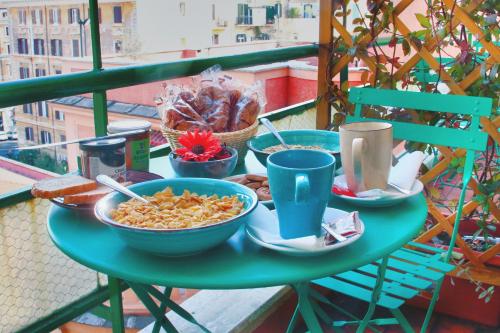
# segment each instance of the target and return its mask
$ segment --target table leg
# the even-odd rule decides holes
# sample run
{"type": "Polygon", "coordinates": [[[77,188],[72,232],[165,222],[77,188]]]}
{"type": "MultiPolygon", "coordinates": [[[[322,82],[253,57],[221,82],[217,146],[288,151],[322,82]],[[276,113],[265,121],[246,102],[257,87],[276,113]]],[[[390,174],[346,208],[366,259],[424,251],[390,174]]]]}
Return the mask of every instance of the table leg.
{"type": "Polygon", "coordinates": [[[141,301],[155,318],[157,323],[168,332],[178,332],[171,322],[169,321],[165,315],[165,310],[167,306],[174,312],[182,318],[199,327],[203,332],[210,333],[208,329],[199,323],[191,314],[169,298],[170,294],[170,288],[166,289],[164,294],[153,286],[131,282],[127,282],[132,289],[141,301]],[[154,302],[153,297],[162,303],[159,306],[154,302]]]}
{"type": "Polygon", "coordinates": [[[120,286],[120,280],[114,277],[108,276],[108,287],[110,295],[110,304],[112,327],[112,333],[125,333],[123,314],[122,297],[122,292],[120,286]]]}
{"type": "Polygon", "coordinates": [[[378,268],[376,284],[373,290],[371,300],[367,312],[364,317],[357,329],[356,332],[359,333],[365,332],[366,328],[368,325],[372,317],[374,312],[381,293],[385,277],[385,274],[388,262],[388,256],[382,257],[382,261],[378,268]]]}
{"type": "Polygon", "coordinates": [[[298,309],[308,328],[311,333],[318,333],[323,332],[317,317],[310,299],[309,284],[307,281],[302,283],[294,284],[292,286],[298,296],[298,309]]]}

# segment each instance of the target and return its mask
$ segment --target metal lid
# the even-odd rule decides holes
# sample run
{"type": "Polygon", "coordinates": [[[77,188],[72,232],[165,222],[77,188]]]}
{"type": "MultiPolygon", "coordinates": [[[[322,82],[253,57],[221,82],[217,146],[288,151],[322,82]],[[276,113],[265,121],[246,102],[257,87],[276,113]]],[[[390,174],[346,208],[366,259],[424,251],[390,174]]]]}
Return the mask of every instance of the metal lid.
{"type": "Polygon", "coordinates": [[[119,133],[128,131],[137,130],[149,130],[152,126],[150,122],[149,121],[141,120],[123,120],[119,121],[115,121],[108,124],[107,129],[108,133],[111,134],[119,133]]]}
{"type": "Polygon", "coordinates": [[[95,151],[112,150],[120,148],[124,148],[125,146],[126,139],[124,138],[115,138],[111,139],[102,139],[100,140],[98,139],[90,141],[82,142],[79,146],[81,150],[88,151],[95,151]]]}

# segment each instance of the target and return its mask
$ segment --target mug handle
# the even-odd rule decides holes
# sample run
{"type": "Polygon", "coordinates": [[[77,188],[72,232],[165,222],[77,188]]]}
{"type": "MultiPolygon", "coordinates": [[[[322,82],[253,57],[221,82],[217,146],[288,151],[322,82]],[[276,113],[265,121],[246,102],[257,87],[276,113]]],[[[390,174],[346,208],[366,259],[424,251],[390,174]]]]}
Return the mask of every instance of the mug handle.
{"type": "Polygon", "coordinates": [[[306,201],[310,193],[310,186],[309,179],[307,174],[297,174],[295,178],[295,202],[297,203],[301,202],[306,201]]]}
{"type": "Polygon", "coordinates": [[[366,142],[364,138],[354,138],[352,142],[352,159],[353,167],[355,182],[358,187],[356,190],[357,192],[361,186],[364,185],[362,170],[363,170],[363,157],[362,155],[366,148],[366,142]]]}

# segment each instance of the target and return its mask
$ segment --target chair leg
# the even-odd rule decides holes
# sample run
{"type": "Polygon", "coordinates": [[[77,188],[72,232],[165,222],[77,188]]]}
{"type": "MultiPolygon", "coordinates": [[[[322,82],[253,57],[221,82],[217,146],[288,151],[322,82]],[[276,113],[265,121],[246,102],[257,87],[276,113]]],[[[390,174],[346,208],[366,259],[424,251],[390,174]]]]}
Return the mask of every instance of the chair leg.
{"type": "Polygon", "coordinates": [[[399,324],[402,328],[405,333],[414,333],[413,327],[411,325],[403,314],[399,309],[390,309],[391,312],[397,320],[399,324]]]}
{"type": "MultiPolygon", "coordinates": [[[[450,258],[451,258],[458,233],[465,198],[468,184],[471,178],[474,158],[474,151],[468,150],[466,154],[466,161],[464,166],[463,181],[462,187],[458,203],[457,208],[455,219],[450,241],[449,247],[446,254],[445,262],[449,262],[450,258]]],[[[421,329],[421,333],[425,333],[430,322],[435,305],[436,305],[441,287],[444,280],[444,277],[437,281],[437,283],[423,323],[421,329]]]]}
{"type": "Polygon", "coordinates": [[[299,308],[298,304],[295,308],[294,312],[287,328],[286,333],[292,333],[295,328],[298,317],[299,312],[299,308]]]}
{"type": "Polygon", "coordinates": [[[429,304],[428,310],[427,310],[425,318],[420,331],[421,333],[425,333],[430,323],[435,306],[438,300],[439,294],[442,284],[444,277],[440,279],[439,279],[434,290],[432,298],[429,304]]]}
{"type": "Polygon", "coordinates": [[[356,332],[359,333],[365,332],[366,329],[372,317],[374,312],[381,293],[383,284],[385,277],[385,273],[388,263],[388,255],[382,258],[382,262],[378,268],[377,277],[376,283],[372,293],[371,301],[368,308],[367,312],[363,318],[356,332]]]}

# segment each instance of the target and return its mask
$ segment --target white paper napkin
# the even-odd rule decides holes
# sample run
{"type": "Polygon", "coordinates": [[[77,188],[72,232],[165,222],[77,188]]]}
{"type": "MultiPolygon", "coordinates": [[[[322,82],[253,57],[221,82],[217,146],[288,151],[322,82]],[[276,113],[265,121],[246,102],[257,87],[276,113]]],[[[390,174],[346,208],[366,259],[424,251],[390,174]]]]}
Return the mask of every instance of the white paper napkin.
{"type": "Polygon", "coordinates": [[[389,182],[407,190],[411,190],[413,186],[418,175],[418,172],[424,160],[425,156],[423,152],[419,151],[414,152],[410,153],[403,156],[393,168],[392,166],[389,178],[389,182]]]}
{"type": "MultiPolygon", "coordinates": [[[[388,182],[406,190],[411,191],[418,175],[418,172],[424,160],[425,156],[423,152],[415,151],[416,152],[409,153],[400,158],[397,164],[393,167],[391,169],[388,182]]],[[[377,199],[385,197],[397,197],[406,196],[406,195],[397,190],[389,185],[386,190],[378,189],[374,189],[356,193],[357,197],[369,199],[377,199]]]]}

